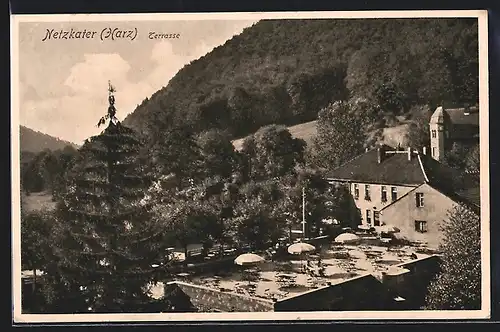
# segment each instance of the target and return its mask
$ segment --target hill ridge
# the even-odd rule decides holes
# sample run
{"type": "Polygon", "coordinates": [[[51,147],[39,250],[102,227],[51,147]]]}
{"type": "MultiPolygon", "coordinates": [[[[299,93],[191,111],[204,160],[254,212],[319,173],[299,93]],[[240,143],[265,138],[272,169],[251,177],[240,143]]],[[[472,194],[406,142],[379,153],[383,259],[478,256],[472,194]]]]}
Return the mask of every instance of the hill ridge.
{"type": "Polygon", "coordinates": [[[47,134],[22,125],[20,125],[20,151],[27,152],[38,153],[46,149],[53,151],[57,150],[62,149],[67,146],[70,146],[76,149],[80,148],[77,144],[67,141],[61,139],[47,134]]]}
{"type": "Polygon", "coordinates": [[[279,123],[290,126],[314,120],[320,110],[332,102],[352,98],[368,98],[379,103],[384,112],[396,115],[412,113],[415,106],[429,104],[432,108],[444,102],[476,102],[478,98],[478,61],[477,20],[461,18],[417,19],[369,19],[261,20],[200,58],[186,65],[163,87],[144,100],[122,122],[138,131],[162,130],[169,126],[182,126],[198,132],[216,128],[230,131],[234,138],[243,137],[268,124],[279,123]]]}

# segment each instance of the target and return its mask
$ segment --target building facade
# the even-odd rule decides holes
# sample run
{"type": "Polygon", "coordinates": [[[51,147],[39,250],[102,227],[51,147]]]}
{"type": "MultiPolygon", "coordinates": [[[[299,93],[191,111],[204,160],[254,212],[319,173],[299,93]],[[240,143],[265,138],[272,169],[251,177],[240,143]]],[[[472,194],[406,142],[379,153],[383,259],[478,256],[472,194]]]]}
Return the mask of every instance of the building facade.
{"type": "Polygon", "coordinates": [[[401,197],[396,201],[388,205],[381,210],[381,219],[383,223],[392,225],[397,227],[400,231],[409,241],[414,242],[426,243],[429,247],[437,248],[442,239],[440,229],[443,223],[448,218],[448,212],[457,204],[454,200],[428,184],[424,183],[401,197]]]}
{"type": "Polygon", "coordinates": [[[479,144],[479,111],[478,107],[471,107],[447,109],[441,106],[434,111],[431,117],[429,125],[430,131],[430,149],[431,155],[435,160],[442,161],[445,155],[446,151],[450,149],[454,143],[459,143],[465,145],[470,145],[479,144]]]}
{"type": "Polygon", "coordinates": [[[479,185],[478,180],[442,164],[446,152],[456,143],[472,146],[479,143],[479,111],[477,107],[447,109],[440,106],[432,114],[429,125],[430,149],[426,147],[419,149],[409,148],[401,150],[385,145],[369,150],[334,170],[328,176],[330,182],[347,186],[354,202],[353,210],[361,217],[361,225],[367,228],[389,225],[399,228],[402,235],[410,241],[423,242],[432,247],[437,247],[441,239],[440,225],[447,219],[449,210],[458,203],[465,203],[479,214],[479,185]]]}
{"type": "Polygon", "coordinates": [[[450,209],[459,202],[464,202],[479,210],[479,195],[475,196],[470,194],[474,192],[479,193],[479,184],[473,179],[441,163],[428,155],[426,148],[420,151],[411,148],[402,151],[383,145],[366,152],[329,173],[329,182],[344,185],[348,187],[354,203],[353,207],[361,217],[361,225],[368,228],[390,225],[400,229],[400,235],[410,241],[424,243],[431,248],[437,248],[441,239],[440,225],[445,220],[450,209]],[[470,199],[477,196],[476,201],[470,199]]]}

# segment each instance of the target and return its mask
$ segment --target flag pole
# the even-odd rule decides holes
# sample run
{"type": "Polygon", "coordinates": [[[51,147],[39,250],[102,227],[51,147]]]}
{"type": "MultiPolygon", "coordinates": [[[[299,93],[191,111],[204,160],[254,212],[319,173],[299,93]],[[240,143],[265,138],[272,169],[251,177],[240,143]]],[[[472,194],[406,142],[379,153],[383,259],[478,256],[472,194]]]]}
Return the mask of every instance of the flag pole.
{"type": "Polygon", "coordinates": [[[305,240],[306,236],[306,226],[305,209],[305,188],[303,185],[302,192],[302,225],[303,237],[305,240]]]}

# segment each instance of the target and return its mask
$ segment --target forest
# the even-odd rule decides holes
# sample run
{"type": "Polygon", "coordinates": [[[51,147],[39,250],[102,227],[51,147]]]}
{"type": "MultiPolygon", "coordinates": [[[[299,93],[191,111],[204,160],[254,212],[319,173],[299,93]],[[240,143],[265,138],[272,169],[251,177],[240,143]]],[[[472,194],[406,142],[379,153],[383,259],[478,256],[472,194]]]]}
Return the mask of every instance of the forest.
{"type": "MultiPolygon", "coordinates": [[[[308,236],[318,236],[325,230],[324,219],[341,220],[340,228],[359,225],[359,215],[353,215],[351,196],[344,186],[331,186],[323,173],[364,152],[368,138],[367,131],[385,126],[397,117],[415,119],[410,131],[411,141],[424,144],[429,135],[427,115],[437,105],[477,103],[478,97],[478,64],[477,21],[464,19],[414,20],[267,20],[259,22],[205,56],[185,66],[165,87],[146,99],[122,122],[118,121],[120,110],[114,109],[114,90],[110,85],[108,114],[96,122],[107,127],[98,135],[88,138],[78,150],[71,148],[22,154],[21,182],[25,193],[51,190],[56,206],[54,210],[28,211],[21,201],[21,253],[23,269],[44,270],[43,286],[39,288],[28,312],[61,313],[100,312],[149,312],[168,311],[168,293],[161,301],[153,300],[145,290],[150,283],[172,280],[173,259],[164,253],[169,247],[184,248],[186,255],[188,244],[201,243],[205,251],[216,245],[263,252],[288,233],[290,242],[292,230],[305,218],[308,236]],[[317,119],[317,134],[310,145],[292,136],[285,126],[317,119]],[[231,140],[245,135],[241,150],[235,150],[231,140]],[[302,215],[302,206],[307,206],[307,214],[302,215]]],[[[479,167],[478,150],[467,152],[457,148],[448,157],[458,168],[479,167]]]]}
{"type": "Polygon", "coordinates": [[[396,19],[328,20],[324,19],[306,20],[263,20],[248,28],[211,52],[183,67],[166,86],[147,98],[124,120],[125,124],[146,134],[151,134],[150,127],[169,126],[184,126],[195,132],[216,128],[228,131],[233,138],[243,137],[271,123],[290,125],[316,119],[318,112],[332,102],[343,100],[368,100],[371,107],[358,109],[360,113],[371,113],[372,122],[401,115],[411,118],[421,104],[433,109],[440,104],[449,105],[478,103],[478,34],[477,19],[445,19],[396,19]]]}

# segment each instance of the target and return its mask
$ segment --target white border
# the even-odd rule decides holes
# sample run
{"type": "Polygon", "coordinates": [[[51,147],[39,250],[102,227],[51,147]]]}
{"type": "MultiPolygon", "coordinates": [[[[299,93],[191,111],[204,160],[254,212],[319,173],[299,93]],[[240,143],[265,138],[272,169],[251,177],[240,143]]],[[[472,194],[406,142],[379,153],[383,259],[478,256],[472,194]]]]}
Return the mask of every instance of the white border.
{"type": "Polygon", "coordinates": [[[491,304],[490,291],[489,181],[488,70],[488,31],[486,10],[476,10],[456,11],[354,11],[322,12],[273,12],[229,13],[189,13],[147,14],[72,14],[50,15],[11,15],[11,89],[12,93],[11,125],[12,215],[12,236],[13,258],[12,270],[13,284],[13,322],[18,323],[76,323],[107,322],[149,322],[154,321],[192,323],[207,321],[256,321],[273,320],[277,321],[302,320],[350,320],[354,321],[365,320],[403,320],[482,319],[490,317],[491,304]],[[153,314],[21,314],[20,225],[19,150],[19,67],[17,55],[19,51],[18,26],[19,22],[74,22],[97,21],[140,21],[163,20],[239,20],[341,18],[345,19],[368,18],[420,18],[418,17],[433,18],[460,17],[478,18],[479,37],[480,121],[481,205],[482,305],[481,310],[447,311],[404,311],[376,312],[372,311],[354,312],[281,312],[259,313],[252,312],[232,313],[175,313],[153,314]]]}

